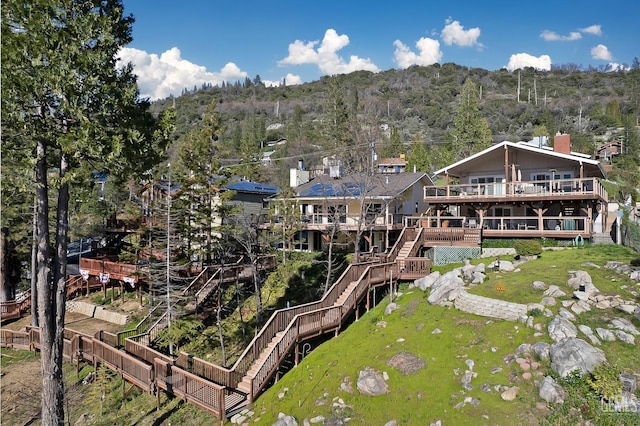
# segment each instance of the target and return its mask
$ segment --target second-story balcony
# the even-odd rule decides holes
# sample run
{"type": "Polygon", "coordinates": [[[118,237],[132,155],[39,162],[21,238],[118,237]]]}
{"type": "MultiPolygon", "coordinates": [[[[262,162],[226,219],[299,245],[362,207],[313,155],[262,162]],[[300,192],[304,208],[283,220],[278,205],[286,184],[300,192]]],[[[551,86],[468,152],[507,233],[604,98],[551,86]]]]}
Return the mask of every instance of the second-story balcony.
{"type": "Polygon", "coordinates": [[[489,202],[506,202],[528,200],[572,200],[595,199],[608,203],[608,193],[597,178],[587,178],[579,179],[565,179],[507,182],[499,182],[468,184],[459,184],[424,186],[424,200],[428,203],[445,203],[459,204],[466,201],[489,202]]]}

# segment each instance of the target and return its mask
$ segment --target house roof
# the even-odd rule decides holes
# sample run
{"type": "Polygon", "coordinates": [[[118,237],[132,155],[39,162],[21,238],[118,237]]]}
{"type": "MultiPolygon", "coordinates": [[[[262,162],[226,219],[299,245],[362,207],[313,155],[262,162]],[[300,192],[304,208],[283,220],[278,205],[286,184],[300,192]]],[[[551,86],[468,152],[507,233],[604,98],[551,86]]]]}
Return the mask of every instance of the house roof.
{"type": "Polygon", "coordinates": [[[321,175],[316,177],[310,181],[295,188],[298,198],[356,198],[362,196],[363,192],[367,198],[393,198],[399,196],[416,183],[422,180],[426,180],[425,185],[433,184],[430,178],[424,173],[399,173],[390,175],[351,175],[340,178],[333,178],[328,175],[321,175]]]}
{"type": "Polygon", "coordinates": [[[239,180],[225,185],[224,189],[247,193],[250,193],[266,195],[268,196],[276,194],[279,191],[277,186],[260,183],[247,180],[239,180]]]}
{"type": "Polygon", "coordinates": [[[564,160],[581,164],[585,166],[585,175],[595,177],[605,177],[605,173],[599,161],[591,159],[589,155],[573,152],[569,154],[565,154],[553,151],[553,148],[541,148],[525,143],[517,143],[504,141],[459,161],[434,172],[434,178],[439,175],[446,174],[454,177],[458,177],[462,174],[474,169],[474,165],[478,164],[483,161],[487,157],[507,149],[511,152],[519,151],[524,153],[551,158],[564,160]]]}

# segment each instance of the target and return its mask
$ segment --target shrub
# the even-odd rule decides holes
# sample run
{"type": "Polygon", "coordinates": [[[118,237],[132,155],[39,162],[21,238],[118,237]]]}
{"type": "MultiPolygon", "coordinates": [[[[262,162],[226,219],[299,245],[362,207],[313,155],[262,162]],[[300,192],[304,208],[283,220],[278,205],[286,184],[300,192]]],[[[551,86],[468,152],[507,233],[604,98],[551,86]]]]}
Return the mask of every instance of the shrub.
{"type": "Polygon", "coordinates": [[[630,265],[636,267],[640,267],[640,257],[636,258],[635,258],[630,261],[630,265]]]}
{"type": "Polygon", "coordinates": [[[609,400],[622,392],[623,388],[622,383],[619,378],[619,371],[615,366],[607,363],[603,363],[595,367],[591,377],[588,381],[591,388],[600,396],[609,400]]]}
{"type": "Polygon", "coordinates": [[[533,240],[516,240],[514,243],[514,247],[518,255],[523,256],[534,256],[538,255],[542,253],[542,246],[539,241],[533,240]]]}

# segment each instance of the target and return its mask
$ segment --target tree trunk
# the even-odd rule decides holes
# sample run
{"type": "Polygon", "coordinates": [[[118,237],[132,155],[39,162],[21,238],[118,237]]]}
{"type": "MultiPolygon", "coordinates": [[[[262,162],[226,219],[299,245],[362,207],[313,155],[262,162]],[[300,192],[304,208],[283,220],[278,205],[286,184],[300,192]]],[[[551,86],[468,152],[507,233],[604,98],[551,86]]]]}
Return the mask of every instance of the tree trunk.
{"type": "MultiPolygon", "coordinates": [[[[220,286],[218,289],[218,299],[216,313],[216,318],[218,329],[219,339],[221,347],[222,367],[226,367],[227,363],[226,362],[226,355],[225,348],[224,339],[221,321],[222,303],[222,299],[221,294],[222,292],[220,286]]],[[[225,272],[221,271],[221,277],[224,277],[224,273],[225,272]]]]}
{"type": "Polygon", "coordinates": [[[9,268],[8,261],[9,257],[8,248],[9,248],[8,239],[9,229],[4,227],[1,229],[0,244],[0,302],[5,302],[12,300],[11,293],[11,283],[9,277],[9,268]]]}
{"type": "Polygon", "coordinates": [[[37,196],[34,196],[32,240],[31,267],[31,325],[35,327],[39,327],[38,308],[37,274],[37,256],[38,250],[37,231],[38,217],[37,213],[38,209],[38,202],[37,196]]]}
{"type": "Polygon", "coordinates": [[[56,338],[56,313],[52,291],[50,284],[50,261],[48,213],[48,192],[46,150],[44,142],[39,141],[37,145],[36,181],[37,207],[37,278],[41,351],[42,395],[41,421],[43,425],[64,425],[62,365],[62,339],[57,343],[56,338]]]}

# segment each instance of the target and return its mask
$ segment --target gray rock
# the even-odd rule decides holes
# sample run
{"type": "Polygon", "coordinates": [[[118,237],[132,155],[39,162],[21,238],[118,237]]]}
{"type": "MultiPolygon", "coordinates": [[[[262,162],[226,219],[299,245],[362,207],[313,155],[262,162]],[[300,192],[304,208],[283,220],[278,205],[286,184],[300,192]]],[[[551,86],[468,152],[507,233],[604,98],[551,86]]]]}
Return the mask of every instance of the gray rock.
{"type": "Polygon", "coordinates": [[[359,372],[359,376],[357,382],[357,387],[360,393],[367,395],[374,396],[385,394],[388,392],[388,386],[381,374],[369,367],[365,367],[365,369],[359,372]]]}
{"type": "Polygon", "coordinates": [[[517,357],[521,357],[528,353],[530,353],[531,349],[531,345],[527,343],[521,343],[516,349],[514,353],[517,357]]]}
{"type": "Polygon", "coordinates": [[[633,375],[629,374],[621,373],[623,374],[620,374],[619,378],[623,385],[623,391],[629,392],[634,394],[637,388],[637,383],[636,379],[633,375]]]}
{"type": "Polygon", "coordinates": [[[564,377],[572,371],[577,370],[581,373],[592,373],[596,366],[607,361],[603,351],[590,345],[590,344],[581,339],[570,337],[551,345],[550,352],[551,367],[559,376],[564,377]]]}
{"type": "Polygon", "coordinates": [[[479,272],[473,272],[472,279],[472,284],[482,284],[484,281],[486,277],[487,276],[483,273],[479,272]]]}
{"type": "Polygon", "coordinates": [[[469,370],[473,371],[473,369],[475,364],[473,360],[469,359],[467,359],[466,361],[465,359],[465,364],[466,364],[469,370]]]}
{"type": "Polygon", "coordinates": [[[575,321],[576,319],[575,315],[565,308],[563,307],[562,306],[559,310],[559,315],[564,318],[570,321],[575,321]]]}
{"type": "Polygon", "coordinates": [[[640,331],[638,331],[636,327],[628,320],[624,318],[615,318],[610,321],[610,326],[616,329],[621,330],[633,335],[640,335],[640,331]]]}
{"type": "Polygon", "coordinates": [[[541,291],[546,289],[546,285],[544,282],[540,281],[535,281],[532,283],[532,287],[537,290],[541,290],[541,291]]]}
{"type": "Polygon", "coordinates": [[[549,359],[550,355],[550,345],[545,342],[538,342],[531,345],[531,353],[535,355],[539,360],[545,361],[549,359]]]}
{"type": "Polygon", "coordinates": [[[420,289],[420,290],[424,291],[428,288],[430,288],[437,279],[441,276],[440,272],[436,271],[435,271],[430,274],[424,277],[418,279],[414,281],[414,285],[420,289]]]}
{"type": "Polygon", "coordinates": [[[471,380],[475,377],[475,373],[469,370],[465,370],[465,372],[462,377],[461,381],[463,385],[463,388],[467,390],[471,390],[474,388],[471,384],[471,380]]]}
{"type": "Polygon", "coordinates": [[[397,420],[395,419],[390,420],[389,422],[385,423],[385,425],[383,426],[397,426],[398,424],[397,420]]]}
{"type": "Polygon", "coordinates": [[[571,305],[570,309],[575,313],[579,315],[580,314],[591,310],[591,309],[588,303],[584,301],[580,300],[577,301],[577,302],[571,305]]]}
{"type": "Polygon", "coordinates": [[[310,419],[310,423],[314,424],[316,423],[320,423],[324,424],[325,419],[323,416],[319,415],[310,419]]]}
{"type": "Polygon", "coordinates": [[[546,306],[553,306],[557,303],[554,297],[548,296],[542,299],[541,303],[546,306]]]}
{"type": "Polygon", "coordinates": [[[476,265],[475,264],[474,273],[480,273],[484,274],[486,270],[485,264],[484,263],[480,263],[476,265]]]}
{"type": "Polygon", "coordinates": [[[596,269],[600,269],[600,266],[592,262],[586,262],[581,265],[581,266],[586,267],[591,267],[596,269]]]}
{"type": "Polygon", "coordinates": [[[549,324],[547,328],[550,337],[556,342],[560,341],[567,338],[573,338],[577,336],[577,329],[575,325],[569,321],[557,315],[549,324]]]}
{"type": "Polygon", "coordinates": [[[634,336],[621,330],[613,330],[613,332],[617,339],[623,342],[631,345],[635,345],[635,340],[634,336]]]}
{"type": "Polygon", "coordinates": [[[588,337],[592,344],[597,345],[598,345],[602,342],[596,337],[591,328],[585,325],[578,325],[578,329],[584,334],[588,337]]]}
{"type": "Polygon", "coordinates": [[[296,419],[292,416],[285,415],[284,413],[279,413],[278,415],[278,419],[274,424],[273,422],[273,426],[296,426],[298,425],[296,419]]]}
{"type": "Polygon", "coordinates": [[[391,303],[389,303],[385,309],[384,314],[384,315],[388,315],[399,308],[398,304],[397,304],[393,302],[391,303]]]}
{"type": "Polygon", "coordinates": [[[615,339],[615,335],[610,330],[601,328],[596,328],[596,332],[600,339],[606,341],[614,341],[615,339]]]}
{"type": "Polygon", "coordinates": [[[433,284],[431,288],[431,292],[428,298],[428,302],[432,304],[442,304],[448,301],[454,300],[459,294],[464,285],[464,281],[459,276],[457,271],[450,271],[437,279],[433,284]]]}
{"type": "Polygon", "coordinates": [[[564,403],[566,396],[566,391],[550,376],[546,376],[540,385],[539,390],[539,396],[548,403],[560,404],[564,403]]]}
{"type": "Polygon", "coordinates": [[[616,308],[621,311],[628,314],[633,315],[635,312],[638,306],[639,305],[631,304],[622,304],[616,307],[616,308]]]}
{"type": "Polygon", "coordinates": [[[565,297],[566,293],[560,289],[557,285],[550,285],[548,289],[543,293],[544,296],[557,297],[565,297]]]}

